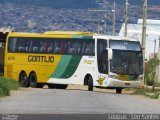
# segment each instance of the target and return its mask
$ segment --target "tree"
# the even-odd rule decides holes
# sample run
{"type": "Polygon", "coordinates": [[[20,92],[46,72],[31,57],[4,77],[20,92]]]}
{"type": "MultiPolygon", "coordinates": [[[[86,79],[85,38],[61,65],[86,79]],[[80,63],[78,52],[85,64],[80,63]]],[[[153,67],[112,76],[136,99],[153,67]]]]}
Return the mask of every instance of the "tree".
{"type": "Polygon", "coordinates": [[[153,58],[149,60],[148,63],[148,67],[147,74],[146,72],[145,78],[147,85],[152,86],[153,86],[153,91],[154,89],[154,88],[156,81],[156,67],[160,64],[160,60],[157,58],[153,58]]]}

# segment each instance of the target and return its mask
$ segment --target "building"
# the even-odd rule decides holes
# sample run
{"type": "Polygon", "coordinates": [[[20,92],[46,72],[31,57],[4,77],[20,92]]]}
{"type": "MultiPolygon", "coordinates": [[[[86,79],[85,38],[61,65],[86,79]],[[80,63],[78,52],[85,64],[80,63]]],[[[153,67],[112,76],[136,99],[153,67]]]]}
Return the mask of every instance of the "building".
{"type": "MultiPolygon", "coordinates": [[[[154,50],[157,54],[159,46],[160,32],[160,20],[147,20],[147,29],[146,33],[147,31],[146,42],[146,50],[145,54],[146,52],[145,57],[147,59],[149,59],[149,57],[153,52],[154,54],[154,50]],[[155,39],[156,41],[156,46],[155,43],[155,39]],[[153,49],[156,48],[155,50],[153,49]]],[[[128,24],[128,28],[127,29],[128,33],[128,37],[134,38],[141,42],[142,42],[142,26],[143,22],[142,19],[139,19],[137,23],[138,24],[128,24]]],[[[122,26],[122,27],[119,33],[119,36],[124,36],[125,26],[124,22],[122,26]]]]}
{"type": "MultiPolygon", "coordinates": [[[[156,71],[157,75],[157,79],[160,84],[160,64],[157,68],[157,73],[156,71]]],[[[160,49],[159,47],[158,53],[158,57],[160,60],[160,49]]]]}

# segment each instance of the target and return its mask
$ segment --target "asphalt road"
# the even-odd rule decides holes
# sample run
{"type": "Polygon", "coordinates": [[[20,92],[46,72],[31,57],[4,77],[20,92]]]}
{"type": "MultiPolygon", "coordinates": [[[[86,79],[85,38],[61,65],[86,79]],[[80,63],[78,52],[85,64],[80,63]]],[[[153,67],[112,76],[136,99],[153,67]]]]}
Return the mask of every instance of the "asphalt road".
{"type": "Polygon", "coordinates": [[[49,89],[45,88],[41,89],[25,88],[21,88],[20,90],[12,92],[12,95],[8,97],[2,98],[0,98],[0,113],[5,113],[24,114],[22,113],[29,114],[66,114],[70,113],[79,114],[96,114],[111,113],[140,114],[159,114],[160,112],[160,100],[152,100],[152,99],[141,96],[126,94],[116,94],[109,91],[110,92],[96,91],[92,92],[84,90],[80,90],[72,89],[65,90],[49,89]]]}

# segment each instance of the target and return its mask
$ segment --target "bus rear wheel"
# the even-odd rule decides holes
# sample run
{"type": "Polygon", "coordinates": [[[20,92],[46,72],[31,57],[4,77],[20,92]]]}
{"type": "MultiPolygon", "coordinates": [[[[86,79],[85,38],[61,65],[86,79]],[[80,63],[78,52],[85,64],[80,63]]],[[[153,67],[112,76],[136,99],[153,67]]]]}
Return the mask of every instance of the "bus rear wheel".
{"type": "Polygon", "coordinates": [[[116,88],[116,92],[117,94],[121,94],[122,92],[122,88],[116,88]]]}
{"type": "Polygon", "coordinates": [[[43,88],[44,86],[44,84],[42,83],[37,83],[37,88],[43,88]]]}
{"type": "Polygon", "coordinates": [[[31,87],[36,88],[38,84],[37,81],[37,76],[35,72],[32,72],[29,77],[29,82],[31,87]]]}
{"type": "Polygon", "coordinates": [[[21,72],[23,73],[20,73],[19,79],[21,87],[29,87],[29,83],[26,72],[21,72]]]}

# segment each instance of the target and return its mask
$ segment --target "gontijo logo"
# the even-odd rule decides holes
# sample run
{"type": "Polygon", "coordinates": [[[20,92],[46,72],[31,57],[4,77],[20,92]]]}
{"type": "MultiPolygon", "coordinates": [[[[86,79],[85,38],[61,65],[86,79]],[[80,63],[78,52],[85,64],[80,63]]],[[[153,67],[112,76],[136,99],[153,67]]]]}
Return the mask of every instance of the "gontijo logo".
{"type": "Polygon", "coordinates": [[[39,62],[52,63],[54,62],[54,56],[41,56],[33,55],[29,55],[28,58],[28,62],[39,62]]]}

